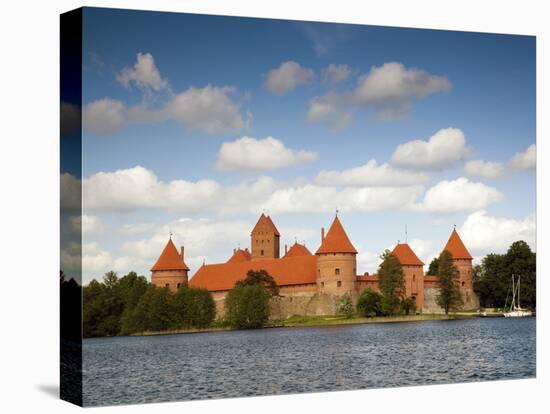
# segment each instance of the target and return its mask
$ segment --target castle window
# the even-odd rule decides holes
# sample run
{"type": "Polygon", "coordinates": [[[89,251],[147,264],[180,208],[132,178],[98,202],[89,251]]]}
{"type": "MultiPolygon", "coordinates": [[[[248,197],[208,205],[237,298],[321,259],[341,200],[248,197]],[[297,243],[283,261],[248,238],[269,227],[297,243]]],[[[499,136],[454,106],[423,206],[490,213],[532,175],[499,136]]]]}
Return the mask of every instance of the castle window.
{"type": "Polygon", "coordinates": [[[260,252],[260,255],[263,256],[264,255],[264,251],[263,248],[260,252]]]}
{"type": "Polygon", "coordinates": [[[178,290],[181,286],[181,283],[177,283],[177,288],[178,290]]]}
{"type": "Polygon", "coordinates": [[[321,282],[321,287],[324,287],[324,282],[321,282]]]}
{"type": "Polygon", "coordinates": [[[339,268],[335,268],[335,275],[339,275],[340,273],[340,269],[339,268]]]}
{"type": "Polygon", "coordinates": [[[413,276],[412,280],[415,281],[415,274],[413,274],[413,276]]]}
{"type": "Polygon", "coordinates": [[[461,286],[464,287],[465,286],[465,282],[463,281],[462,280],[461,286]]]}
{"type": "Polygon", "coordinates": [[[165,287],[169,288],[170,284],[168,282],[167,284],[166,282],[165,287]]]}
{"type": "Polygon", "coordinates": [[[341,281],[337,281],[337,287],[341,287],[342,283],[341,281]]]}

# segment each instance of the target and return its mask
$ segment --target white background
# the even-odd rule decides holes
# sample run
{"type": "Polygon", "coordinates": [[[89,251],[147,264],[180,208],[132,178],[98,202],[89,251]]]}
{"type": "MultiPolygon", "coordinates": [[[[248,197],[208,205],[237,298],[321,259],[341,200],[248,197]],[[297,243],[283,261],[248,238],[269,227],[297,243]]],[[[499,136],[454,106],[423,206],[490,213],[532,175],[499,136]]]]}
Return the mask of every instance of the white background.
{"type": "MultiPolygon", "coordinates": [[[[20,412],[75,412],[78,408],[58,399],[59,346],[58,335],[58,294],[59,232],[58,228],[59,102],[59,13],[84,5],[76,0],[36,1],[3,1],[0,16],[0,319],[0,410],[5,413],[20,412]]],[[[486,413],[519,413],[548,412],[550,385],[548,314],[549,288],[548,219],[543,213],[550,212],[549,193],[549,169],[548,118],[550,111],[548,100],[550,68],[550,13],[544,9],[545,1],[420,1],[393,1],[373,2],[340,0],[334,1],[236,1],[191,0],[181,1],[86,1],[87,6],[102,6],[355,23],[537,35],[537,59],[538,239],[537,380],[529,380],[283,396],[101,408],[105,412],[240,412],[319,412],[486,413]]]]}

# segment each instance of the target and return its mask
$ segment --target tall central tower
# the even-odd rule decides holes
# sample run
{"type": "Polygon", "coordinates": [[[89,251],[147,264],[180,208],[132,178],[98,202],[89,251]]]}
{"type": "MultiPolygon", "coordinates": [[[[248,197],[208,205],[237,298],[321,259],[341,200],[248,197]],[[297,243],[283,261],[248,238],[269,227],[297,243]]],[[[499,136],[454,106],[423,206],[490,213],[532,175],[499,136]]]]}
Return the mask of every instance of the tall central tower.
{"type": "Polygon", "coordinates": [[[280,257],[280,234],[270,217],[262,213],[257,223],[251,233],[251,260],[266,259],[274,259],[280,257]]]}

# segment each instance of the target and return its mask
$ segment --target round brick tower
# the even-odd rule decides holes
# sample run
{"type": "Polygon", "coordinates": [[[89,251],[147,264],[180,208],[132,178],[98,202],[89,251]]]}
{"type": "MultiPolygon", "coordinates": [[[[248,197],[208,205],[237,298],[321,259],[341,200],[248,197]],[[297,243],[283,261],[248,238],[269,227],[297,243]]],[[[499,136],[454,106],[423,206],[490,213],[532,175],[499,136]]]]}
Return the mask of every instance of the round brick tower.
{"type": "Polygon", "coordinates": [[[342,294],[355,291],[356,269],[356,258],[357,252],[348,237],[337,215],[325,237],[323,228],[321,231],[321,245],[316,252],[317,260],[317,283],[320,293],[342,294]]]}
{"type": "Polygon", "coordinates": [[[177,291],[180,287],[188,284],[188,275],[189,269],[184,261],[184,246],[181,247],[181,253],[178,252],[171,238],[170,238],[164,249],[159,257],[157,261],[151,269],[152,273],[151,278],[152,284],[158,287],[167,287],[173,292],[177,291]]]}
{"type": "Polygon", "coordinates": [[[453,257],[453,263],[459,273],[459,284],[464,304],[462,309],[470,310],[479,308],[479,300],[473,289],[472,262],[473,258],[462,241],[456,229],[454,228],[446,245],[443,250],[447,250],[453,257]]]}

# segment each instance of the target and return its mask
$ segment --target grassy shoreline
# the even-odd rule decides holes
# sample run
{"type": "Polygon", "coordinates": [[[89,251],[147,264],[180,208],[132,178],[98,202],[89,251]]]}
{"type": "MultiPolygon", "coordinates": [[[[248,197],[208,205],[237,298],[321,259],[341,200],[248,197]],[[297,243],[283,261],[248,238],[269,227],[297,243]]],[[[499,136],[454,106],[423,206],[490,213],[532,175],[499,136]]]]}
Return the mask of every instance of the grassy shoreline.
{"type": "MultiPolygon", "coordinates": [[[[293,316],[284,320],[271,320],[265,327],[259,329],[278,328],[312,327],[363,324],[378,323],[399,323],[425,321],[446,320],[473,319],[479,316],[474,313],[464,313],[444,314],[431,314],[407,315],[388,317],[369,317],[355,316],[348,318],[337,316],[293,316]]],[[[203,329],[190,329],[172,330],[149,332],[143,332],[130,335],[131,336],[146,336],[169,335],[199,333],[219,332],[226,331],[238,331],[239,329],[228,327],[212,327],[203,329]]]]}

